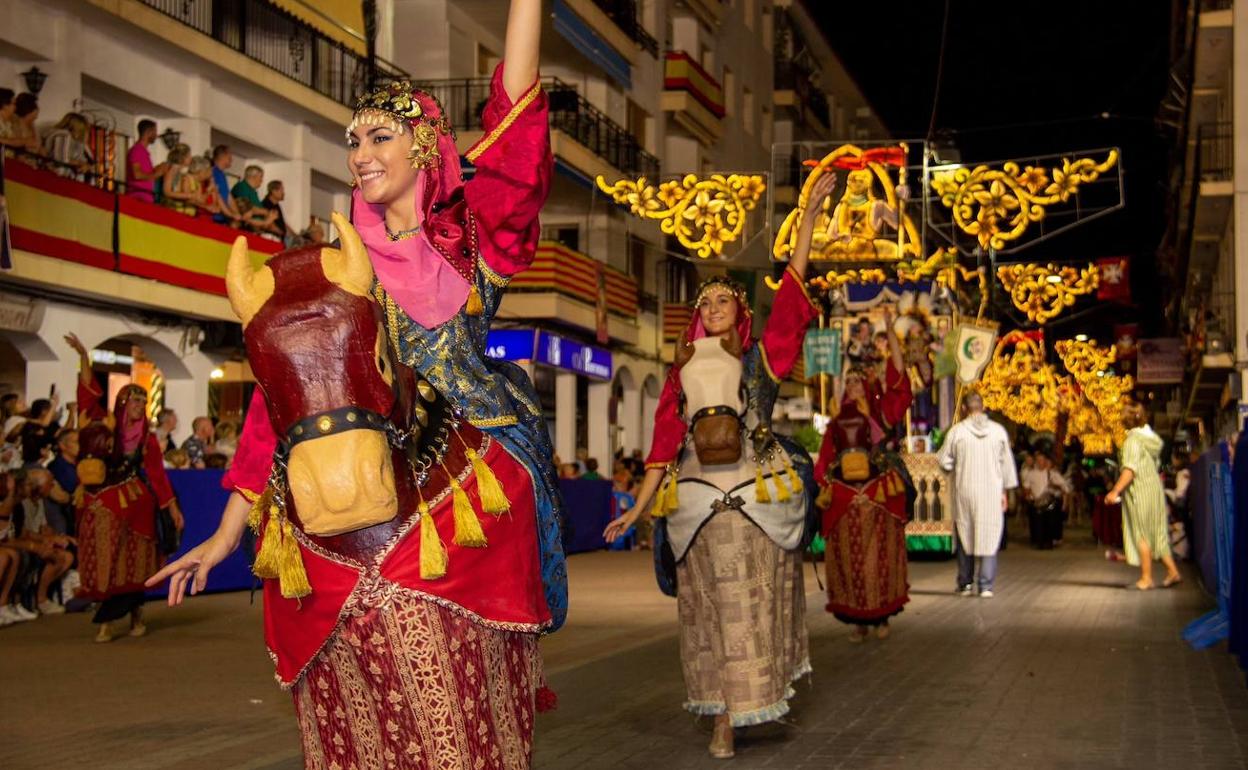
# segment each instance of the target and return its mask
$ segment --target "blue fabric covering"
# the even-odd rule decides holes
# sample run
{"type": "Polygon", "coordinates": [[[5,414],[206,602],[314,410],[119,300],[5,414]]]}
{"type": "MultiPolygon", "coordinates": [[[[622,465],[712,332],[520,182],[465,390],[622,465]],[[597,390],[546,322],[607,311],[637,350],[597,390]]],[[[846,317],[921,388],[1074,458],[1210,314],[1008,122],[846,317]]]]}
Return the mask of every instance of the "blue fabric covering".
{"type": "Polygon", "coordinates": [[[604,480],[560,479],[558,484],[566,505],[567,517],[567,535],[565,546],[568,553],[576,553],[603,549],[607,546],[602,534],[612,517],[613,494],[610,482],[604,480]]]}
{"type": "Polygon", "coordinates": [[[1248,431],[1241,431],[1234,455],[1235,459],[1232,470],[1232,492],[1230,510],[1232,525],[1233,548],[1231,552],[1230,577],[1231,590],[1229,603],[1230,625],[1230,650],[1238,659],[1242,667],[1248,668],[1248,566],[1236,563],[1236,557],[1242,558],[1248,551],[1248,431]]]}
{"type": "MultiPolygon", "coordinates": [[[[219,526],[229,493],[220,486],[224,471],[217,469],[202,470],[168,470],[167,472],[185,519],[185,529],[182,534],[181,547],[168,561],[173,561],[210,537],[219,526]]],[[[246,546],[242,546],[210,572],[206,592],[246,590],[252,587],[254,578],[250,570],[246,546]]],[[[163,597],[167,595],[167,582],[146,593],[150,597],[163,597]]]]}

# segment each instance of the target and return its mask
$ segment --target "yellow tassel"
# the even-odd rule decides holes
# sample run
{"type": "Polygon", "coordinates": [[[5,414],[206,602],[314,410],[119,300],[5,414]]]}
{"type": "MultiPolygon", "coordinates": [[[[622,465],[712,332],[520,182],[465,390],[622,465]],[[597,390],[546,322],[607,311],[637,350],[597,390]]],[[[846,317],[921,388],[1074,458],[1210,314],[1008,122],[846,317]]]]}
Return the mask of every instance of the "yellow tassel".
{"type": "Polygon", "coordinates": [[[677,479],[677,473],[674,471],[668,475],[668,489],[666,499],[669,513],[675,512],[679,506],[677,479]]]}
{"type": "Polygon", "coordinates": [[[256,534],[260,534],[260,530],[264,513],[272,503],[273,495],[272,488],[266,487],[265,491],[254,501],[249,512],[247,522],[248,527],[256,534]]]}
{"type": "Polygon", "coordinates": [[[278,553],[280,545],[281,529],[278,509],[276,505],[270,505],[269,510],[269,519],[262,536],[261,544],[256,556],[252,571],[257,576],[261,578],[276,578],[279,574],[279,566],[278,553]]]}
{"type": "Polygon", "coordinates": [[[124,510],[128,508],[128,503],[126,497],[126,491],[124,485],[118,492],[117,499],[119,508],[124,510]]]}
{"type": "Polygon", "coordinates": [[[472,465],[473,471],[476,478],[478,493],[484,512],[499,515],[509,510],[510,504],[503,488],[490,468],[475,450],[468,446],[466,453],[472,465]]]}
{"type": "Polygon", "coordinates": [[[756,502],[761,503],[771,503],[771,497],[765,482],[763,475],[762,466],[756,463],[755,484],[755,490],[756,502]]]}
{"type": "Polygon", "coordinates": [[[73,504],[75,508],[82,508],[85,492],[84,486],[80,484],[75,490],[73,494],[73,504]]]}
{"type": "Polygon", "coordinates": [[[803,491],[804,487],[800,478],[786,453],[783,458],[786,474],[788,478],[790,486],[794,494],[799,494],[803,491]]]}
{"type": "Polygon", "coordinates": [[[487,545],[487,541],[476,513],[473,509],[466,493],[462,488],[457,480],[452,478],[451,482],[453,503],[454,529],[453,543],[462,547],[483,547],[487,545]]]}
{"type": "Polygon", "coordinates": [[[669,512],[667,501],[666,484],[666,476],[661,481],[655,493],[654,500],[651,510],[651,517],[660,518],[667,516],[669,512]]]}
{"type": "Polygon", "coordinates": [[[420,516],[421,538],[420,561],[420,574],[422,579],[429,580],[439,579],[446,574],[447,566],[447,557],[445,548],[440,538],[427,504],[422,499],[418,507],[420,516]]]}
{"type": "Polygon", "coordinates": [[[312,592],[298,543],[293,534],[293,527],[288,519],[283,518],[281,522],[281,543],[278,556],[278,573],[281,593],[284,598],[298,599],[308,595],[312,592]]]}
{"type": "Polygon", "coordinates": [[[791,498],[791,493],[785,481],[784,476],[776,472],[773,466],[769,465],[769,469],[777,489],[776,502],[788,502],[791,498]]]}
{"type": "Polygon", "coordinates": [[[470,291],[466,303],[466,311],[469,316],[481,316],[484,310],[481,298],[477,288],[475,284],[470,287],[470,291]]]}

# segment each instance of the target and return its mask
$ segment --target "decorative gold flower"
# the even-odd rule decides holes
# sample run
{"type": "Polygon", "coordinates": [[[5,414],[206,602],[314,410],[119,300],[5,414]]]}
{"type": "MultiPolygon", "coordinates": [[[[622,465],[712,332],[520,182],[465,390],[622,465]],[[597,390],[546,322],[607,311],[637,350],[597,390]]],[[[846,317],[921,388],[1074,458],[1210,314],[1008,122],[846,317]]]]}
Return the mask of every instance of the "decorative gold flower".
{"type": "Polygon", "coordinates": [[[1069,166],[1068,163],[1065,170],[1054,170],[1053,181],[1044,191],[1048,196],[1057,196],[1058,200],[1064,202],[1077,192],[1080,182],[1079,177],[1068,173],[1069,166]]]}
{"type": "Polygon", "coordinates": [[[1049,182],[1049,178],[1046,172],[1043,168],[1028,165],[1018,179],[1019,184],[1026,188],[1031,194],[1035,195],[1045,188],[1049,182]]]}

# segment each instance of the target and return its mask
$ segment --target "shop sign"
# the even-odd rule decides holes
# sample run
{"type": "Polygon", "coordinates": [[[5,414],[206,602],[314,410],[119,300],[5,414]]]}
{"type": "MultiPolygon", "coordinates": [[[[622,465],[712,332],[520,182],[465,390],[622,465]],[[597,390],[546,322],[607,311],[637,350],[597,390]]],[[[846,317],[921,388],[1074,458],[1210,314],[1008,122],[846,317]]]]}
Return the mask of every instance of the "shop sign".
{"type": "Polygon", "coordinates": [[[1153,338],[1138,340],[1138,356],[1136,370],[1136,381],[1140,384],[1175,384],[1183,382],[1185,366],[1183,343],[1182,338],[1153,338]]]}
{"type": "Polygon", "coordinates": [[[571,371],[596,379],[611,380],[613,373],[613,356],[608,350],[585,344],[544,331],[538,332],[532,329],[502,329],[490,331],[487,341],[486,355],[491,358],[514,361],[531,361],[553,367],[571,371]]]}

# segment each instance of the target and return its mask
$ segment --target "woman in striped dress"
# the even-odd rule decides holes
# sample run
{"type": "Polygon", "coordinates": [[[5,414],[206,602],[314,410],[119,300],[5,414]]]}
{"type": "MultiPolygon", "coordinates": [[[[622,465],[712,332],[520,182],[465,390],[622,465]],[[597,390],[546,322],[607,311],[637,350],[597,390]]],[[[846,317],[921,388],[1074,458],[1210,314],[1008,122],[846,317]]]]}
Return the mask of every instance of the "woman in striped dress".
{"type": "Polygon", "coordinates": [[[1164,491],[1158,471],[1163,441],[1147,423],[1147,416],[1142,405],[1129,400],[1122,408],[1123,425],[1129,430],[1121,450],[1121,471],[1118,480],[1106,496],[1106,502],[1111,505],[1122,501],[1124,544],[1128,562],[1141,568],[1141,577],[1133,586],[1141,591],[1155,588],[1152,576],[1152,561],[1159,558],[1168,570],[1163,587],[1171,587],[1182,579],[1171,554],[1164,491]]]}

